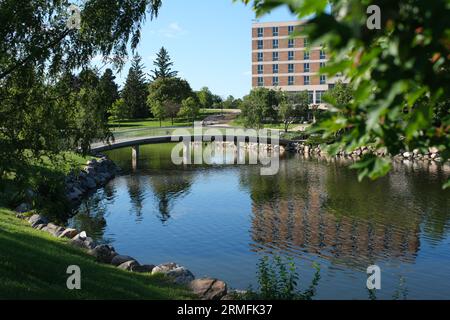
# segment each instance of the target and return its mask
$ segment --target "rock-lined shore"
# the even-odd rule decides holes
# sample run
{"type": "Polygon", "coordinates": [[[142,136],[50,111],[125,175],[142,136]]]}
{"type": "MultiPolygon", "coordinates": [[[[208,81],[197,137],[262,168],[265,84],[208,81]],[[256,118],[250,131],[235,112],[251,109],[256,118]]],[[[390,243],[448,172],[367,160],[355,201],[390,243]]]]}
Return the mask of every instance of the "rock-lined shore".
{"type": "Polygon", "coordinates": [[[88,161],[85,167],[78,173],[71,173],[66,178],[66,196],[69,201],[76,204],[86,195],[91,192],[102,187],[112,179],[113,179],[120,170],[115,164],[115,163],[106,157],[107,156],[100,155],[99,160],[95,159],[88,161]]]}
{"type": "MultiPolygon", "coordinates": [[[[400,153],[399,155],[391,156],[385,148],[376,149],[369,146],[365,147],[358,148],[352,152],[348,152],[342,151],[338,152],[336,156],[339,157],[351,159],[355,159],[356,160],[367,154],[374,154],[380,157],[391,157],[395,160],[424,160],[440,162],[442,161],[438,149],[433,147],[429,148],[428,153],[423,154],[418,151],[420,150],[406,151],[400,153]]],[[[312,156],[329,156],[324,149],[323,151],[320,145],[315,146],[311,146],[305,143],[299,142],[290,142],[286,147],[286,151],[312,156]]]]}
{"type": "Polygon", "coordinates": [[[134,258],[130,256],[117,253],[113,246],[105,244],[98,244],[84,231],[79,232],[77,229],[62,227],[48,221],[48,219],[40,215],[35,214],[28,218],[19,212],[15,217],[28,221],[32,228],[47,232],[55,237],[70,239],[70,244],[86,251],[89,255],[93,256],[98,263],[110,264],[120,269],[135,273],[162,274],[175,283],[175,284],[187,286],[196,296],[203,300],[228,300],[236,297],[233,291],[229,291],[227,284],[223,281],[213,278],[207,277],[196,279],[193,273],[185,267],[181,266],[176,263],[165,263],[157,265],[151,264],[141,264],[134,258]]]}

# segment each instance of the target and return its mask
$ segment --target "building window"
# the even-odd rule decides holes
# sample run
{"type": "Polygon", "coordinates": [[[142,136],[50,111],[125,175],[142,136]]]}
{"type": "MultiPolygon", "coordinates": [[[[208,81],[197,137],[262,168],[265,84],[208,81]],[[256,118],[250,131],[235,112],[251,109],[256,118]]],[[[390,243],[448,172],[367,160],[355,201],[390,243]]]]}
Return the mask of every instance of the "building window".
{"type": "Polygon", "coordinates": [[[320,84],[326,84],[326,76],[324,75],[320,75],[320,84]]]}
{"type": "Polygon", "coordinates": [[[314,103],[314,92],[312,91],[308,91],[308,103],[310,104],[314,103]]]}
{"type": "Polygon", "coordinates": [[[273,48],[276,49],[279,47],[279,41],[276,39],[274,39],[273,42],[273,48]]]}
{"type": "Polygon", "coordinates": [[[323,96],[325,92],[326,91],[316,91],[316,104],[321,104],[323,101],[323,96]]]}
{"type": "Polygon", "coordinates": [[[294,48],[294,39],[289,39],[288,42],[288,48],[294,48]]]}
{"type": "Polygon", "coordinates": [[[288,34],[291,35],[294,31],[294,26],[288,26],[288,34]]]}
{"type": "Polygon", "coordinates": [[[258,62],[262,62],[263,60],[264,55],[263,54],[262,52],[258,52],[258,62]]]}
{"type": "Polygon", "coordinates": [[[263,77],[258,77],[258,85],[259,87],[264,86],[264,81],[263,77]]]}
{"type": "Polygon", "coordinates": [[[278,61],[279,59],[279,53],[278,52],[274,52],[272,53],[273,59],[273,61],[278,61]]]}
{"type": "Polygon", "coordinates": [[[304,72],[310,72],[310,64],[308,63],[304,63],[304,72]]]}
{"type": "Polygon", "coordinates": [[[263,37],[263,35],[264,29],[261,27],[260,26],[257,30],[257,33],[258,37],[263,37]]]}
{"type": "Polygon", "coordinates": [[[324,62],[320,62],[320,68],[321,68],[325,67],[326,63],[324,62]]]}
{"type": "Polygon", "coordinates": [[[263,40],[258,40],[258,49],[263,49],[263,40]]]}
{"type": "Polygon", "coordinates": [[[294,76],[288,76],[288,85],[294,85],[294,76]]]}
{"type": "Polygon", "coordinates": [[[288,73],[294,73],[294,64],[288,64],[288,73]]]}
{"type": "Polygon", "coordinates": [[[279,72],[279,68],[278,64],[274,64],[273,67],[273,72],[274,74],[279,72]]]}
{"type": "Polygon", "coordinates": [[[263,70],[263,65],[258,65],[258,74],[263,74],[264,68],[263,70]]]}
{"type": "Polygon", "coordinates": [[[292,61],[293,59],[294,61],[294,51],[289,51],[288,54],[288,60],[292,61]]]}
{"type": "Polygon", "coordinates": [[[324,50],[320,50],[320,59],[326,59],[326,55],[324,50]]]}
{"type": "Polygon", "coordinates": [[[279,35],[278,28],[279,27],[273,27],[272,30],[273,36],[276,37],[279,35]]]}
{"type": "Polygon", "coordinates": [[[310,83],[310,77],[308,76],[304,76],[304,85],[309,85],[310,83]]]}
{"type": "Polygon", "coordinates": [[[279,84],[279,80],[278,76],[274,76],[272,80],[273,86],[278,86],[279,84]]]}
{"type": "Polygon", "coordinates": [[[303,39],[304,43],[304,47],[307,47],[309,45],[308,40],[309,39],[305,38],[303,39]]]}
{"type": "Polygon", "coordinates": [[[304,51],[304,60],[309,60],[310,58],[310,52],[308,51],[304,51]]]}

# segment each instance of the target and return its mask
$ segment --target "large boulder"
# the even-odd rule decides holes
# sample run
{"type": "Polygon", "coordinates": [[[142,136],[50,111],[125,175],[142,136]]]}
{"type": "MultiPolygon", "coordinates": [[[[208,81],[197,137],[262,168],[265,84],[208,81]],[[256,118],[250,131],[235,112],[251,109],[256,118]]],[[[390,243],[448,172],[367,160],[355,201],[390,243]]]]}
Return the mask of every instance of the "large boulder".
{"type": "Polygon", "coordinates": [[[79,232],[75,229],[71,228],[68,228],[64,230],[59,237],[62,238],[67,238],[71,239],[75,237],[78,233],[79,232]]]}
{"type": "Polygon", "coordinates": [[[138,273],[151,273],[152,271],[155,267],[155,265],[151,265],[152,264],[148,265],[138,265],[132,266],[130,271],[138,273]]]}
{"type": "Polygon", "coordinates": [[[88,237],[86,233],[87,232],[82,231],[73,238],[72,237],[71,243],[75,246],[82,248],[88,249],[92,249],[95,248],[95,243],[92,238],[88,237]]]}
{"type": "Polygon", "coordinates": [[[132,257],[124,255],[117,255],[112,259],[111,264],[115,266],[118,266],[126,262],[132,261],[136,261],[137,263],[137,260],[132,257]]]}
{"type": "Polygon", "coordinates": [[[93,249],[89,250],[88,253],[89,254],[95,257],[97,262],[105,263],[109,264],[112,260],[117,254],[112,246],[106,245],[98,245],[93,249]]]}
{"type": "Polygon", "coordinates": [[[139,266],[139,264],[138,262],[134,260],[130,260],[130,261],[125,262],[119,265],[118,268],[123,270],[132,271],[133,268],[139,266]]]}
{"type": "Polygon", "coordinates": [[[40,230],[45,231],[51,234],[56,237],[58,237],[62,234],[65,229],[63,227],[56,225],[52,223],[50,223],[48,224],[40,230]]]}
{"type": "Polygon", "coordinates": [[[98,186],[97,185],[94,179],[89,176],[85,178],[85,180],[84,184],[87,189],[94,189],[98,186]]]}
{"type": "Polygon", "coordinates": [[[223,298],[223,297],[227,295],[227,287],[226,283],[220,280],[211,278],[204,278],[200,279],[197,279],[190,282],[189,287],[193,292],[203,300],[219,300],[223,298]]]}
{"type": "Polygon", "coordinates": [[[19,213],[24,213],[30,211],[32,208],[30,204],[26,203],[23,203],[21,204],[15,208],[15,211],[19,213]]]}
{"type": "Polygon", "coordinates": [[[175,283],[180,284],[187,284],[194,280],[195,278],[191,271],[190,271],[186,268],[175,263],[165,263],[167,264],[162,264],[157,266],[152,270],[152,274],[163,274],[171,278],[175,283]]]}
{"type": "Polygon", "coordinates": [[[69,192],[67,195],[67,198],[71,201],[75,201],[79,199],[83,194],[83,191],[80,190],[79,187],[73,187],[69,192]]]}
{"type": "Polygon", "coordinates": [[[39,224],[37,225],[36,225],[32,228],[35,228],[37,230],[42,230],[45,226],[46,228],[47,224],[39,224]]]}
{"type": "Polygon", "coordinates": [[[32,215],[28,220],[28,221],[31,225],[33,228],[38,225],[42,224],[46,224],[48,223],[48,219],[40,215],[36,214],[34,215],[32,215]]]}

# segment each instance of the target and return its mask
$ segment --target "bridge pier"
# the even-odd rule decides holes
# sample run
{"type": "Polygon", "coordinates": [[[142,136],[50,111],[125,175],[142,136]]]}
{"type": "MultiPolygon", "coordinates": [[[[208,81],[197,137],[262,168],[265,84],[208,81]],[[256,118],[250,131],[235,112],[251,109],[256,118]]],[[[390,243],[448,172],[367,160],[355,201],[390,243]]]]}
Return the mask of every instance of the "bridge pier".
{"type": "Polygon", "coordinates": [[[132,146],[132,167],[133,171],[136,171],[138,167],[138,162],[140,150],[139,149],[139,145],[136,145],[132,146]]]}

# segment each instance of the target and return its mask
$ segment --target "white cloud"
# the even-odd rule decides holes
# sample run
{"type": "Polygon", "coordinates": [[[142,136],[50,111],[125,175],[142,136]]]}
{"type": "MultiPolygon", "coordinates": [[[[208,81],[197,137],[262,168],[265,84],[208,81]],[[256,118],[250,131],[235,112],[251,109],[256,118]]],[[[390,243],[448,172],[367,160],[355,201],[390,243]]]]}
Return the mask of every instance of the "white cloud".
{"type": "Polygon", "coordinates": [[[150,31],[150,33],[159,35],[160,36],[168,38],[176,38],[183,35],[187,34],[187,31],[182,28],[179,24],[178,22],[172,22],[166,27],[155,31],[155,30],[150,31]]]}

